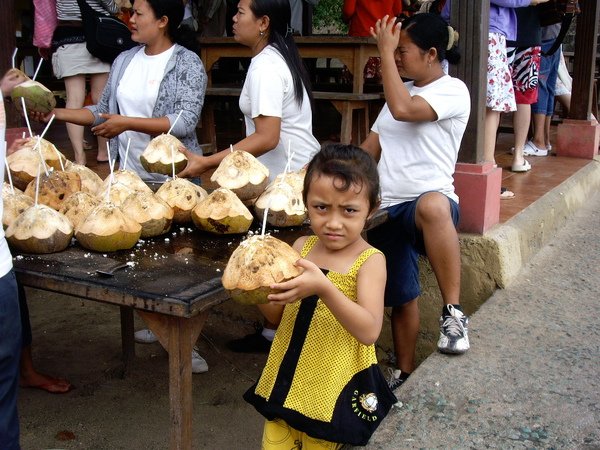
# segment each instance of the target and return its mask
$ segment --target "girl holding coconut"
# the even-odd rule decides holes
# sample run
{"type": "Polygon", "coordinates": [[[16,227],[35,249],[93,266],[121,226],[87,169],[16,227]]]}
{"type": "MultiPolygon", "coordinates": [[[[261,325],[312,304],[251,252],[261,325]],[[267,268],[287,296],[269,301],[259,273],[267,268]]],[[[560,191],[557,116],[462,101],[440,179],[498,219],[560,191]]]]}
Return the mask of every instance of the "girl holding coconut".
{"type": "Polygon", "coordinates": [[[35,118],[46,121],[54,114],[57,120],[91,126],[95,135],[111,139],[110,146],[111,159],[118,157],[123,162],[128,141],[130,141],[127,169],[135,171],[144,181],[165,182],[166,176],[147,172],[141,165],[139,157],[153,137],[171,130],[171,134],[179,139],[192,153],[202,154],[196,135],[196,127],[202,108],[207,82],[207,77],[202,62],[192,49],[196,46],[195,36],[189,34],[186,27],[179,27],[184,14],[183,1],[163,0],[136,0],[133,5],[133,13],[131,17],[132,40],[141,44],[120,54],[112,65],[107,84],[97,104],[79,109],[56,108],[47,115],[31,114],[35,118]]]}
{"type": "Polygon", "coordinates": [[[379,181],[375,159],[359,148],[351,145],[333,144],[320,151],[309,164],[305,178],[303,194],[314,236],[303,236],[292,245],[303,256],[295,264],[304,270],[299,276],[270,287],[280,292],[268,295],[269,303],[263,310],[270,321],[280,322],[265,366],[259,380],[243,397],[267,419],[263,433],[262,449],[294,449],[301,442],[303,448],[338,449],[342,444],[365,445],[396,400],[377,364],[374,344],[381,332],[384,310],[383,303],[386,279],[385,259],[382,253],[368,244],[361,235],[367,221],[379,206],[379,181]]]}

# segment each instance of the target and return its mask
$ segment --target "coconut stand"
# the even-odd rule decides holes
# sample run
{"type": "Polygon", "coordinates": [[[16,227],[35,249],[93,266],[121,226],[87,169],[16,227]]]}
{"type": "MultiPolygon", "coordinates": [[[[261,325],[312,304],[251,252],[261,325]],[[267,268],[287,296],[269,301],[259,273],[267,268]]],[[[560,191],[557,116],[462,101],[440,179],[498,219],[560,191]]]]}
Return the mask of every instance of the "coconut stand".
{"type": "MultiPolygon", "coordinates": [[[[212,307],[229,299],[221,284],[221,276],[231,254],[246,235],[232,235],[220,236],[200,231],[190,226],[177,226],[168,234],[143,241],[133,249],[104,254],[87,251],[76,244],[59,253],[35,255],[16,254],[13,262],[18,279],[23,285],[84,299],[118,306],[120,310],[123,363],[121,370],[125,373],[134,356],[134,309],[138,312],[150,329],[154,332],[169,355],[170,449],[192,449],[192,387],[191,352],[212,307]],[[118,271],[111,277],[102,277],[96,270],[107,270],[128,262],[130,267],[118,271]]],[[[310,233],[309,227],[305,226],[271,231],[273,235],[291,245],[299,237],[310,233]]],[[[253,232],[260,233],[261,225],[256,219],[251,228],[253,232]]]]}

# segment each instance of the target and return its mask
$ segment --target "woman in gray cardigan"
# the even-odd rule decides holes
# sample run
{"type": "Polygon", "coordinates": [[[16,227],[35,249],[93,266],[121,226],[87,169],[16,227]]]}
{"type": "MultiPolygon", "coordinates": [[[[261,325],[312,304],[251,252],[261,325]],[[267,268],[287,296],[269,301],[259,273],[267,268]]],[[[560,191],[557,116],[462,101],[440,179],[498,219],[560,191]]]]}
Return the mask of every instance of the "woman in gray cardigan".
{"type": "Polygon", "coordinates": [[[127,169],[135,171],[146,181],[165,181],[165,176],[146,172],[139,161],[139,157],[152,137],[171,130],[171,134],[181,140],[185,147],[195,153],[202,154],[196,136],[196,126],[200,116],[207,84],[206,72],[198,55],[179,43],[186,39],[182,35],[185,27],[179,27],[184,11],[183,3],[166,0],[135,0],[131,19],[132,39],[142,45],[126,51],[119,55],[112,66],[107,84],[98,103],[82,109],[57,108],[41,120],[47,121],[54,114],[56,119],[83,125],[91,125],[94,134],[110,139],[111,160],[118,155],[122,166],[128,142],[130,142],[127,169]]]}

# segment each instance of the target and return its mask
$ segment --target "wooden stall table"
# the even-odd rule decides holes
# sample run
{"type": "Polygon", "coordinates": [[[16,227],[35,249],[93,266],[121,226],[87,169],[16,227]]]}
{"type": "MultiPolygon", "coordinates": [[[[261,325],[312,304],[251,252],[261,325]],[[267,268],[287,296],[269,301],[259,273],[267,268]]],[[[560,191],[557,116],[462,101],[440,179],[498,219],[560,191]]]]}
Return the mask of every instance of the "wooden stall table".
{"type": "MultiPolygon", "coordinates": [[[[174,226],[172,233],[142,242],[134,249],[105,254],[90,252],[74,244],[63,252],[44,255],[15,255],[14,266],[19,281],[26,286],[119,306],[121,313],[121,332],[125,365],[134,355],[133,310],[137,311],[168,353],[169,365],[170,429],[169,449],[192,449],[192,382],[191,355],[193,346],[212,307],[229,299],[220,282],[223,270],[232,252],[242,240],[242,236],[214,236],[189,227],[174,226]],[[97,274],[96,269],[106,270],[125,262],[133,262],[133,266],[116,272],[113,277],[104,277],[97,274]]],[[[291,244],[298,237],[309,232],[308,227],[279,230],[275,236],[291,244]]]]}
{"type": "MultiPolygon", "coordinates": [[[[340,141],[345,144],[354,141],[357,145],[365,136],[364,129],[369,127],[369,107],[371,103],[382,99],[382,93],[364,93],[364,68],[369,58],[379,55],[376,42],[373,38],[323,35],[294,37],[302,59],[319,58],[338,59],[346,66],[353,76],[352,92],[343,92],[314,91],[315,99],[331,101],[342,117],[342,124],[340,132],[340,141]],[[359,113],[358,121],[353,120],[354,111],[359,113]]],[[[202,140],[216,150],[216,138],[214,114],[214,106],[211,100],[223,97],[239,96],[240,86],[214,86],[212,72],[216,62],[221,58],[240,58],[251,57],[251,49],[236,42],[233,37],[200,37],[199,41],[200,47],[200,55],[208,75],[208,89],[202,115],[202,140]]]]}

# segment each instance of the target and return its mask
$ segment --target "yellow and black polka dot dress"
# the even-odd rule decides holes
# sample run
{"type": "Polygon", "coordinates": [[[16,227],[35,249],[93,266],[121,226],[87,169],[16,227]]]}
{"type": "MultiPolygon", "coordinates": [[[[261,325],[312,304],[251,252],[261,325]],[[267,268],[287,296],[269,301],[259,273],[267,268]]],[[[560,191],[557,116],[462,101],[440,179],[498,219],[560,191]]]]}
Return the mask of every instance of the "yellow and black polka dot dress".
{"type": "MultiPolygon", "coordinates": [[[[265,367],[257,384],[247,391],[243,397],[268,419],[281,418],[293,427],[311,436],[335,442],[364,445],[396,400],[378,367],[374,345],[363,345],[344,328],[321,300],[314,295],[286,306],[265,367]]],[[[346,275],[331,271],[325,272],[332,283],[352,301],[356,301],[356,282],[359,269],[368,258],[379,251],[371,247],[360,254],[346,275]]],[[[302,249],[301,255],[305,257],[319,239],[315,236],[310,236],[302,249]]]]}

